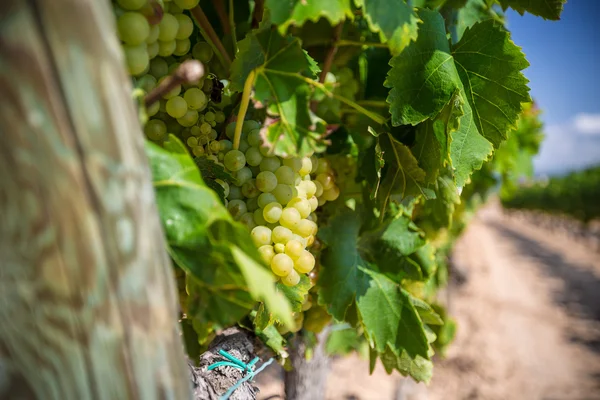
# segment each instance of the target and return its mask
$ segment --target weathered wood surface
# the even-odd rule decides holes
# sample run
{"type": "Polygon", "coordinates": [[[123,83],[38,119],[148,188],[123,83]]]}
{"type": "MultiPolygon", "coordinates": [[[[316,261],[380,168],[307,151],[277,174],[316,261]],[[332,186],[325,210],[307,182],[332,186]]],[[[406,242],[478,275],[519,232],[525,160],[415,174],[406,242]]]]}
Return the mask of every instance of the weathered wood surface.
{"type": "Polygon", "coordinates": [[[149,170],[143,149],[143,137],[130,96],[131,86],[124,72],[109,2],[102,0],[0,0],[0,398],[80,400],[91,399],[188,399],[193,395],[177,325],[175,290],[156,208],[149,170]]]}

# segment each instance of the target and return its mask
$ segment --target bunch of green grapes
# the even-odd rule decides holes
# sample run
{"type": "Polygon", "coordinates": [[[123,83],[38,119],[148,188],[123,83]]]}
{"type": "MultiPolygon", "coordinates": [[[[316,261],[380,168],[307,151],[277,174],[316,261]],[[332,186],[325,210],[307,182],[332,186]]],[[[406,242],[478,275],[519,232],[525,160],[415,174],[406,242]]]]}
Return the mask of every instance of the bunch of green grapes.
{"type": "Polygon", "coordinates": [[[194,29],[194,22],[182,11],[195,7],[200,0],[176,0],[164,2],[162,18],[156,18],[154,4],[158,5],[157,0],[116,0],[114,5],[115,13],[117,17],[117,33],[122,42],[127,67],[131,75],[136,76],[145,74],[148,70],[150,61],[158,56],[167,57],[172,55],[183,56],[189,53],[191,46],[190,37],[194,29]]]}
{"type": "MultiPolygon", "coordinates": [[[[235,219],[245,225],[251,232],[251,236],[261,255],[272,271],[285,285],[294,286],[300,281],[300,275],[311,272],[315,265],[315,257],[307,249],[313,244],[317,230],[317,218],[314,212],[318,208],[319,201],[316,195],[319,183],[311,181],[311,172],[316,172],[318,165],[316,156],[297,158],[283,158],[271,155],[268,147],[263,145],[260,134],[260,125],[255,121],[244,121],[242,128],[242,136],[239,149],[219,150],[223,155],[223,163],[234,179],[231,185],[220,181],[225,190],[228,210],[235,219]]],[[[227,137],[233,138],[236,123],[232,123],[226,128],[227,137]]]]}
{"type": "Polygon", "coordinates": [[[340,190],[336,183],[336,175],[327,158],[319,158],[317,167],[312,172],[313,180],[317,188],[315,195],[317,197],[319,206],[323,205],[328,201],[334,201],[340,196],[340,190]]]}

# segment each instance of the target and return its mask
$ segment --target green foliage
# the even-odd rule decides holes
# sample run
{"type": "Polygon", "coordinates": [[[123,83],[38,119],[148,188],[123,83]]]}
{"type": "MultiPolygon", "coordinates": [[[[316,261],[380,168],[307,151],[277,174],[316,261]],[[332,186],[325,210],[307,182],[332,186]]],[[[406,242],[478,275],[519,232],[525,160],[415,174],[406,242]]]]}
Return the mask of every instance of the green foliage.
{"type": "MultiPolygon", "coordinates": [[[[188,351],[195,355],[216,330],[241,322],[284,359],[287,355],[285,338],[303,328],[303,337],[312,339],[331,321],[344,328],[332,331],[326,347],[334,355],[368,347],[372,370],[379,359],[388,372],[396,370],[419,381],[431,380],[434,350],[442,354],[454,336],[456,325],[443,307],[435,303],[437,290],[448,282],[447,258],[454,242],[491,189],[499,186],[507,207],[536,207],[543,202],[563,212],[576,212],[585,220],[596,217],[600,169],[565,179],[553,179],[547,189],[538,184],[510,199],[520,181],[532,173],[531,158],[538,150],[542,136],[538,110],[530,105],[528,82],[522,72],[529,64],[504,27],[503,9],[510,8],[558,20],[564,0],[266,0],[264,16],[250,6],[255,2],[234,0],[230,24],[213,4],[201,4],[219,37],[208,37],[205,25],[199,35],[192,35],[192,47],[199,38],[222,41],[223,49],[213,43],[203,50],[217,52],[216,60],[232,59],[234,63],[210,62],[206,65],[225,85],[222,104],[211,100],[205,111],[215,114],[206,120],[221,139],[232,134],[214,120],[218,109],[220,123],[244,117],[246,104],[260,129],[261,144],[278,157],[326,156],[331,167],[312,157],[312,166],[334,176],[340,194],[329,188],[327,206],[317,208],[310,217],[320,226],[312,251],[317,260],[314,272],[292,287],[277,283],[254,246],[247,229],[254,221],[235,222],[227,211],[225,192],[217,180],[232,183],[233,177],[224,171],[218,153],[191,159],[187,148],[173,136],[165,140],[159,123],[147,147],[153,173],[156,196],[170,254],[176,266],[182,308],[187,318],[182,321],[188,351]]],[[[163,129],[189,139],[193,130],[169,125],[163,129]]],[[[252,145],[249,130],[242,124],[242,143],[252,145]]],[[[199,87],[212,96],[214,88],[205,81],[199,87]]],[[[203,154],[192,137],[189,146],[195,154],[203,154]]],[[[182,61],[187,55],[169,57],[168,64],[182,61]]],[[[154,118],[165,117],[161,107],[154,118]]],[[[331,177],[323,174],[321,184],[331,177]]]]}
{"type": "Polygon", "coordinates": [[[546,182],[539,182],[528,186],[520,187],[513,196],[503,199],[503,206],[510,208],[540,210],[569,215],[585,222],[600,218],[600,165],[585,170],[571,173],[565,176],[557,177],[552,177],[546,182]]]}

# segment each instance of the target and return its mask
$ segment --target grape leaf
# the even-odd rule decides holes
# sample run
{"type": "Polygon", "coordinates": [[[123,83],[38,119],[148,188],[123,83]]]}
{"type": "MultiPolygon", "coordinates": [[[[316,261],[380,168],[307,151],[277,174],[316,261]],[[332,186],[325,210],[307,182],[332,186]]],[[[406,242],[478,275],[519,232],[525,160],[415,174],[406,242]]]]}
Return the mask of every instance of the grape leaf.
{"type": "Polygon", "coordinates": [[[422,300],[413,296],[410,296],[410,300],[417,311],[423,323],[431,325],[443,325],[443,321],[442,319],[429,304],[422,300]]]}
{"type": "Polygon", "coordinates": [[[322,17],[326,18],[331,25],[335,25],[346,18],[353,19],[353,15],[350,0],[292,0],[288,1],[274,0],[266,0],[265,6],[271,11],[270,16],[273,23],[277,25],[281,34],[285,34],[286,30],[290,25],[301,26],[307,21],[317,22],[322,17]]]}
{"type": "Polygon", "coordinates": [[[301,274],[300,281],[297,285],[293,286],[294,287],[287,286],[280,282],[278,282],[276,286],[279,292],[281,292],[288,300],[292,308],[292,312],[300,312],[306,296],[311,287],[311,282],[309,277],[305,274],[301,274]]]}
{"type": "Polygon", "coordinates": [[[233,177],[227,172],[223,166],[218,164],[214,161],[210,160],[206,157],[197,157],[193,159],[200,171],[203,180],[205,184],[217,193],[217,194],[223,203],[225,200],[225,195],[224,188],[220,184],[216,182],[217,178],[225,182],[229,182],[233,180],[233,177]]]}
{"type": "MultiPolygon", "coordinates": [[[[358,349],[359,347],[364,341],[357,331],[356,329],[350,327],[346,329],[332,329],[327,339],[326,346],[326,350],[329,355],[347,355],[351,352],[358,349]]],[[[344,325],[348,326],[350,325],[346,324],[344,325]]]]}
{"type": "Polygon", "coordinates": [[[420,211],[419,217],[427,220],[427,222],[433,229],[437,231],[444,228],[449,228],[452,220],[452,215],[456,205],[460,203],[460,196],[456,186],[450,174],[439,176],[434,186],[436,194],[436,198],[425,201],[420,211]]]}
{"type": "Polygon", "coordinates": [[[403,198],[409,195],[422,195],[429,199],[429,193],[423,189],[425,182],[426,173],[419,166],[417,160],[408,147],[398,141],[390,133],[386,133],[379,136],[378,139],[386,166],[386,171],[381,181],[380,188],[383,204],[382,209],[385,209],[390,197],[393,193],[398,194],[403,198]]]}
{"type": "Polygon", "coordinates": [[[378,354],[387,373],[390,374],[394,369],[399,371],[404,376],[411,376],[418,382],[424,382],[429,383],[433,374],[433,363],[427,358],[419,356],[411,358],[406,351],[401,351],[399,356],[394,353],[388,345],[388,347],[385,352],[378,354]]]}
{"type": "Polygon", "coordinates": [[[277,116],[274,122],[265,126],[262,133],[268,145],[274,149],[275,154],[282,156],[298,156],[307,154],[312,150],[319,150],[322,146],[319,141],[321,135],[315,132],[312,119],[309,112],[310,82],[316,75],[318,68],[314,60],[303,50],[299,39],[291,36],[284,37],[268,25],[253,31],[238,43],[239,50],[231,68],[231,90],[242,91],[250,72],[255,71],[254,98],[267,106],[269,112],[277,116]]]}
{"type": "MultiPolygon", "coordinates": [[[[233,220],[214,192],[205,185],[194,162],[188,153],[172,152],[147,142],[146,149],[153,175],[153,181],[160,216],[166,236],[169,253],[179,267],[194,276],[195,281],[190,281],[190,285],[198,287],[197,294],[203,302],[197,303],[196,313],[205,315],[204,321],[236,322],[242,312],[246,315],[254,306],[256,301],[264,301],[276,317],[287,324],[292,325],[290,306],[285,297],[276,291],[275,286],[270,284],[272,277],[253,244],[246,228],[233,220]]],[[[173,136],[170,141],[178,141],[173,136]]]]}
{"type": "Polygon", "coordinates": [[[394,55],[400,54],[407,46],[412,41],[416,40],[418,35],[418,24],[419,20],[412,7],[403,0],[355,0],[355,4],[358,8],[362,7],[364,16],[368,22],[371,31],[379,33],[381,42],[388,43],[391,53],[394,55]]]}
{"type": "Polygon", "coordinates": [[[262,330],[258,329],[255,330],[256,335],[270,348],[278,355],[283,358],[287,358],[288,354],[285,348],[286,341],[274,325],[271,325],[262,330]]]}
{"type": "Polygon", "coordinates": [[[340,213],[333,217],[331,223],[319,229],[318,236],[329,246],[321,253],[321,261],[322,269],[319,275],[319,304],[325,305],[332,316],[338,320],[343,321],[348,308],[354,300],[356,293],[363,289],[367,283],[367,277],[358,267],[366,265],[358,253],[357,244],[361,223],[359,214],[345,207],[340,213]]]}
{"type": "Polygon", "coordinates": [[[445,126],[442,121],[436,120],[437,121],[428,120],[418,125],[417,130],[414,147],[411,149],[417,160],[419,165],[426,173],[426,182],[430,183],[435,181],[440,169],[449,157],[449,153],[446,148],[447,138],[445,130],[445,126]]]}
{"type": "Polygon", "coordinates": [[[463,101],[462,112],[457,130],[452,133],[450,149],[452,164],[455,169],[457,185],[462,187],[474,169],[479,169],[484,161],[488,159],[493,150],[491,144],[496,148],[507,137],[507,133],[514,125],[522,108],[521,103],[530,101],[526,79],[521,71],[529,65],[521,51],[511,40],[509,33],[500,25],[490,20],[475,24],[472,28],[466,30],[460,41],[450,49],[445,38],[443,20],[437,12],[421,10],[419,15],[424,22],[418,39],[401,54],[391,60],[392,67],[385,84],[391,88],[387,101],[391,104],[392,124],[417,124],[427,119],[434,119],[452,100],[463,101]]]}
{"type": "Polygon", "coordinates": [[[566,0],[499,0],[499,2],[505,11],[509,6],[522,15],[526,12],[528,12],[534,15],[543,17],[544,19],[555,20],[559,20],[566,0]]]}
{"type": "Polygon", "coordinates": [[[494,7],[489,7],[486,0],[468,0],[463,7],[454,7],[459,10],[456,19],[456,32],[457,36],[455,40],[460,40],[466,29],[471,27],[476,23],[492,18],[499,20],[503,20],[503,16],[499,15],[494,7]]]}
{"type": "Polygon", "coordinates": [[[409,297],[408,293],[397,284],[383,275],[364,268],[360,268],[368,277],[368,287],[356,295],[356,301],[361,320],[368,337],[373,343],[378,352],[383,353],[388,346],[397,350],[404,349],[413,358],[419,355],[427,359],[429,347],[422,323],[409,297]]]}

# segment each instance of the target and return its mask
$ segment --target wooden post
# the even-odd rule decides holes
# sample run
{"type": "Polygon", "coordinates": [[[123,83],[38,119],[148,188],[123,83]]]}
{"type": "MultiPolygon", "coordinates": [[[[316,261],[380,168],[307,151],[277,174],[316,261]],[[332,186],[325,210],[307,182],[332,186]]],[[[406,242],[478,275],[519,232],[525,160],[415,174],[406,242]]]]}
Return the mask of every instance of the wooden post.
{"type": "Polygon", "coordinates": [[[0,398],[77,399],[191,399],[190,378],[178,329],[175,288],[155,203],[149,168],[143,149],[143,136],[131,98],[131,85],[123,69],[123,61],[108,0],[0,0],[0,398]]]}

